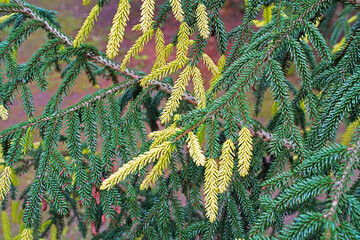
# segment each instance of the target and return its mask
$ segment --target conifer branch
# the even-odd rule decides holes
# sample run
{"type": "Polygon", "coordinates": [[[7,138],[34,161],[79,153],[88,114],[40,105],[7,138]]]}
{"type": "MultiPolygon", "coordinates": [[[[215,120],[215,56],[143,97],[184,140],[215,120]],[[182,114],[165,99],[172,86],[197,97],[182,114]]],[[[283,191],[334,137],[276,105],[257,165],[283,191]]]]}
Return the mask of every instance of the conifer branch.
{"type": "MultiPolygon", "coordinates": [[[[359,142],[352,148],[345,146],[358,139],[360,90],[358,67],[360,45],[358,16],[354,15],[357,1],[338,1],[350,5],[346,8],[331,0],[308,1],[305,5],[301,0],[261,1],[247,1],[243,22],[228,32],[219,11],[226,10],[225,0],[194,1],[169,0],[155,8],[156,0],[142,0],[140,23],[132,29],[143,33],[129,50],[122,65],[110,59],[118,55],[127,20],[131,20],[129,0],[120,0],[111,28],[106,55],[90,44],[82,44],[98,14],[110,1],[98,0],[75,40],[65,34],[56,19],[56,12],[37,7],[24,0],[0,0],[0,11],[8,15],[0,18],[0,31],[9,26],[8,38],[0,44],[0,63],[5,70],[4,78],[0,72],[0,121],[7,118],[16,93],[20,91],[25,113],[31,118],[0,132],[0,201],[4,199],[3,210],[8,207],[7,200],[16,196],[18,174],[22,174],[33,168],[37,174],[29,190],[22,192],[23,204],[11,203],[13,218],[22,218],[23,214],[17,210],[21,204],[26,225],[16,238],[29,239],[43,237],[47,228],[52,238],[60,237],[65,222],[70,218],[77,218],[84,239],[88,227],[97,238],[147,239],[169,239],[174,236],[183,239],[211,239],[219,237],[224,239],[265,238],[273,227],[273,237],[281,239],[317,239],[323,237],[357,239],[359,232],[358,195],[360,180],[352,183],[352,174],[358,171],[359,142]],[[113,85],[90,94],[71,106],[61,110],[60,105],[83,70],[94,87],[102,76],[114,81],[113,85]],[[48,74],[55,69],[61,71],[62,83],[41,116],[33,117],[35,110],[29,83],[34,81],[42,91],[47,91],[48,74]],[[154,35],[156,58],[150,74],[125,68],[130,59],[141,51],[154,35]],[[25,64],[17,63],[16,52],[38,28],[46,31],[48,39],[25,64]],[[255,96],[255,116],[263,110],[269,89],[276,110],[266,126],[252,117],[248,95],[253,91],[255,96]],[[178,22],[178,32],[167,45],[166,29],[171,13],[178,22]],[[326,141],[335,139],[340,122],[350,122],[341,143],[328,145],[326,141]],[[206,92],[200,65],[201,60],[211,73],[210,86],[206,92]],[[207,43],[210,35],[221,58],[216,63],[210,56],[214,55],[207,43]],[[48,208],[52,221],[42,222],[42,212],[48,208]],[[324,26],[329,22],[334,23],[334,30],[329,36],[324,26]],[[292,78],[287,78],[294,68],[300,81],[295,84],[292,78]],[[336,42],[344,27],[342,22],[348,25],[343,40],[336,42]],[[293,223],[284,222],[285,216],[298,214],[293,223]],[[193,92],[187,92],[186,85],[193,80],[193,92]],[[172,84],[172,77],[178,70],[181,76],[172,84]],[[33,136],[38,130],[40,141],[34,142],[33,136]],[[328,44],[338,46],[332,55],[328,44]],[[67,151],[59,152],[61,144],[66,144],[67,151]],[[181,192],[184,202],[174,196],[181,192]],[[328,199],[318,198],[328,191],[328,199]],[[252,26],[257,21],[263,25],[252,26]],[[229,54],[227,44],[232,44],[229,54]],[[156,189],[148,188],[156,183],[156,189]]],[[[3,232],[9,233],[8,217],[4,211],[1,217],[3,232]]],[[[83,4],[89,4],[92,0],[82,0],[83,4]]]]}
{"type": "Polygon", "coordinates": [[[349,180],[354,164],[359,162],[359,157],[358,157],[360,146],[360,141],[358,141],[355,146],[354,148],[350,148],[348,149],[351,154],[340,178],[339,181],[334,182],[332,190],[332,193],[336,193],[332,196],[332,200],[330,209],[323,215],[324,218],[328,218],[330,221],[332,218],[336,213],[339,203],[341,196],[345,193],[347,186],[347,181],[349,180]]]}
{"type": "Polygon", "coordinates": [[[95,102],[111,94],[112,93],[120,91],[130,86],[136,85],[138,83],[134,81],[125,82],[117,85],[112,86],[107,89],[102,90],[104,91],[99,91],[94,94],[90,97],[88,96],[78,103],[63,110],[54,113],[48,116],[41,116],[19,124],[4,130],[0,132],[0,139],[6,136],[16,132],[20,129],[28,129],[28,128],[53,119],[61,118],[88,105],[93,102],[95,102]]]}

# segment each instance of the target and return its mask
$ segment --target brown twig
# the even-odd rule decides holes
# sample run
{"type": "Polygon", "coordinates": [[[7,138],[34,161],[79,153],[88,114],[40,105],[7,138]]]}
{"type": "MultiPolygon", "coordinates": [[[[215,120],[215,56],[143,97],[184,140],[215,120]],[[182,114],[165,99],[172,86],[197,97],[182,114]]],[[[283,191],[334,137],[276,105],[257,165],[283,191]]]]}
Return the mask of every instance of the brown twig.
{"type": "Polygon", "coordinates": [[[334,194],[332,198],[333,200],[330,208],[323,216],[324,218],[328,218],[330,220],[335,214],[339,203],[340,197],[344,194],[348,179],[350,176],[351,169],[352,169],[354,164],[359,161],[358,154],[358,153],[360,146],[360,142],[359,140],[356,144],[355,148],[349,148],[349,152],[351,152],[351,155],[348,161],[341,177],[340,180],[335,182],[333,186],[332,191],[334,194]]]}

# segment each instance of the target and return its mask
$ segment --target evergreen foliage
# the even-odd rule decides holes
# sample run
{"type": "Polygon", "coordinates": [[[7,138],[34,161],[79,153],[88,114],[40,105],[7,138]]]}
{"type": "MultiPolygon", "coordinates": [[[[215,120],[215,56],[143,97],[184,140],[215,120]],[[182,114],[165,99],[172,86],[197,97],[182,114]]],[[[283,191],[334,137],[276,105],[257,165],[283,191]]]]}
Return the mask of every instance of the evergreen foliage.
{"type": "Polygon", "coordinates": [[[0,0],[0,30],[8,32],[7,38],[0,43],[0,95],[0,121],[7,119],[15,98],[20,97],[28,120],[0,131],[0,188],[1,228],[4,239],[19,239],[26,240],[44,238],[61,239],[68,229],[77,227],[83,238],[104,239],[360,239],[360,182],[359,178],[360,136],[360,37],[359,0],[246,0],[243,18],[234,29],[225,29],[221,11],[226,4],[226,0],[166,0],[160,4],[154,0],[142,0],[140,23],[132,29],[142,33],[120,62],[112,60],[118,53],[128,24],[131,0],[116,0],[118,8],[111,25],[105,54],[85,41],[108,0],[83,0],[83,4],[94,6],[74,40],[63,32],[56,18],[56,12],[38,7],[23,0],[0,0]],[[111,80],[113,85],[88,95],[74,105],[63,108],[62,103],[83,71],[88,76],[89,84],[95,86],[104,78],[111,80]],[[59,71],[61,84],[41,115],[35,116],[35,106],[30,85],[33,81],[41,91],[47,91],[50,71],[59,71]],[[151,71],[147,73],[126,68],[132,58],[140,53],[152,38],[155,42],[156,59],[151,71]],[[47,33],[47,41],[24,63],[17,62],[16,53],[31,35],[40,29],[47,33]],[[270,93],[274,102],[272,118],[264,124],[258,121],[266,93],[270,93]],[[163,30],[170,15],[178,22],[179,29],[169,43],[165,42],[163,30]],[[218,59],[211,59],[207,49],[210,37],[216,42],[218,59]],[[212,75],[208,88],[199,67],[204,64],[212,75]],[[35,175],[29,186],[17,179],[24,174],[35,175]],[[288,73],[295,70],[298,79],[296,83],[289,81],[288,73]],[[20,233],[10,232],[11,221],[19,225],[20,233]],[[339,128],[341,124],[348,126],[343,136],[339,128]]]}

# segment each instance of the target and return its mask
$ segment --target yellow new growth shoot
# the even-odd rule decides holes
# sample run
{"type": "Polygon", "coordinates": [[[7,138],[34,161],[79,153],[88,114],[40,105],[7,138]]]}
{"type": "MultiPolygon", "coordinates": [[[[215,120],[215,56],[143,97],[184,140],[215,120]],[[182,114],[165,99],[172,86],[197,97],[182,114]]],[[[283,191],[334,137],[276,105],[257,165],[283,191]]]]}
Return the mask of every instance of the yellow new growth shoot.
{"type": "Polygon", "coordinates": [[[93,0],[83,0],[83,5],[89,5],[92,1],[93,0]]]}
{"type": "Polygon", "coordinates": [[[143,32],[147,31],[150,28],[153,21],[153,17],[155,8],[155,0],[142,0],[143,3],[141,7],[141,12],[140,27],[143,32]]]}
{"type": "Polygon", "coordinates": [[[127,22],[129,19],[130,9],[130,5],[128,1],[129,0],[120,0],[119,3],[117,11],[113,19],[113,23],[109,34],[109,40],[107,46],[106,53],[109,58],[114,58],[118,53],[120,46],[120,44],[123,40],[126,24],[127,26],[127,22]]]}
{"type": "Polygon", "coordinates": [[[0,17],[0,23],[2,23],[6,21],[8,19],[14,14],[12,13],[13,14],[5,15],[0,17]]]}
{"type": "Polygon", "coordinates": [[[205,157],[202,150],[197,137],[193,132],[189,132],[187,142],[189,150],[190,155],[193,159],[196,165],[199,166],[205,166],[205,157]]]}
{"type": "Polygon", "coordinates": [[[2,105],[0,105],[0,118],[3,120],[7,120],[8,118],[8,112],[6,108],[2,105]]]}
{"type": "Polygon", "coordinates": [[[100,188],[102,190],[109,189],[118,183],[126,179],[127,176],[143,168],[147,164],[152,162],[156,159],[162,156],[166,156],[171,154],[171,152],[174,148],[172,142],[165,142],[160,145],[151,149],[143,154],[142,154],[125,164],[103,182],[100,188]]]}
{"type": "Polygon", "coordinates": [[[172,92],[170,97],[166,103],[162,113],[160,117],[160,119],[162,123],[166,123],[170,121],[173,114],[178,107],[182,96],[185,91],[192,74],[192,67],[188,65],[187,65],[185,69],[180,74],[178,79],[175,84],[172,92]]]}
{"type": "Polygon", "coordinates": [[[175,19],[176,19],[180,22],[183,22],[184,20],[184,13],[182,9],[181,0],[170,0],[170,4],[172,9],[173,15],[174,13],[175,19]]]}
{"type": "Polygon", "coordinates": [[[3,202],[6,196],[10,190],[11,184],[15,175],[15,174],[12,168],[8,166],[4,167],[0,175],[0,204],[3,202]]]}
{"type": "Polygon", "coordinates": [[[176,125],[175,124],[171,124],[169,127],[159,131],[155,131],[149,134],[148,137],[153,140],[152,145],[151,143],[150,149],[159,145],[166,141],[173,135],[177,133],[177,131],[181,131],[181,129],[176,127],[176,125]]]}
{"type": "Polygon", "coordinates": [[[164,35],[160,28],[158,28],[155,34],[155,41],[156,45],[155,46],[156,54],[156,58],[152,71],[153,71],[158,68],[164,66],[166,63],[166,59],[165,44],[164,35]]]}
{"type": "Polygon", "coordinates": [[[136,40],[134,44],[128,51],[122,62],[121,67],[122,71],[124,71],[126,67],[126,66],[130,60],[131,57],[139,54],[139,52],[143,50],[144,46],[151,40],[154,30],[155,29],[151,28],[144,32],[142,36],[141,36],[136,40]]]}
{"type": "Polygon", "coordinates": [[[244,126],[241,130],[239,134],[239,143],[238,156],[239,160],[238,165],[239,169],[238,169],[240,176],[244,177],[248,175],[248,172],[251,164],[252,150],[253,149],[252,144],[252,136],[250,131],[244,126]]]}
{"type": "Polygon", "coordinates": [[[350,124],[349,125],[346,130],[342,137],[341,144],[348,146],[354,136],[354,135],[356,131],[358,127],[359,129],[360,123],[360,118],[358,118],[358,119],[350,124]]]}
{"type": "Polygon", "coordinates": [[[229,185],[233,171],[234,162],[235,148],[233,141],[231,139],[227,139],[229,140],[225,141],[222,147],[222,152],[220,157],[219,176],[219,193],[222,193],[226,191],[229,185]]]}
{"type": "Polygon", "coordinates": [[[11,213],[12,221],[15,223],[20,223],[16,220],[18,220],[18,213],[20,202],[18,201],[13,200],[12,202],[11,200],[11,213]]]}
{"type": "Polygon", "coordinates": [[[208,69],[212,74],[213,76],[215,75],[219,75],[219,70],[217,66],[211,58],[210,56],[205,53],[203,53],[202,58],[204,63],[208,69]]]}
{"type": "MultiPolygon", "coordinates": [[[[344,36],[340,41],[341,42],[339,42],[333,46],[332,52],[335,53],[339,51],[342,47],[344,44],[346,39],[345,38],[344,36]]],[[[349,19],[348,18],[348,22],[349,24],[355,21],[358,17],[355,15],[353,16],[349,19]]]]}
{"type": "Polygon", "coordinates": [[[170,162],[170,160],[171,154],[167,154],[162,156],[161,157],[157,163],[152,169],[145,179],[143,181],[141,185],[140,186],[140,190],[143,190],[148,188],[151,184],[156,182],[161,175],[163,175],[164,170],[165,170],[170,162]]]}
{"type": "Polygon", "coordinates": [[[218,181],[217,183],[218,175],[218,171],[217,164],[215,160],[211,158],[210,158],[206,160],[205,173],[204,187],[205,201],[205,207],[206,215],[210,222],[214,222],[216,218],[218,210],[218,181]]]}
{"type": "MultiPolygon", "coordinates": [[[[221,74],[226,63],[226,57],[227,56],[223,55],[219,58],[216,68],[217,66],[217,72],[212,73],[213,75],[210,81],[210,87],[208,91],[208,92],[212,92],[211,91],[218,80],[220,79],[221,75],[221,74]]],[[[205,57],[204,60],[205,62],[205,57]]]]}
{"type": "Polygon", "coordinates": [[[152,69],[152,72],[141,79],[141,86],[145,86],[149,84],[154,80],[156,79],[160,79],[172,73],[173,73],[183,67],[186,63],[183,62],[178,59],[176,59],[163,66],[158,68],[152,69]]]}
{"type": "Polygon", "coordinates": [[[32,240],[33,238],[32,230],[30,228],[26,228],[22,231],[21,236],[21,240],[32,240]]]}
{"type": "Polygon", "coordinates": [[[57,229],[55,224],[53,224],[51,225],[50,236],[50,240],[57,240],[57,229]]]}
{"type": "Polygon", "coordinates": [[[273,6],[271,5],[267,6],[264,9],[263,16],[264,24],[266,24],[270,22],[272,17],[272,10],[273,6]]]}
{"type": "Polygon", "coordinates": [[[88,16],[84,22],[81,28],[78,33],[73,42],[73,46],[75,47],[79,47],[86,39],[92,30],[93,28],[94,23],[97,19],[97,17],[101,9],[98,5],[95,5],[92,9],[88,16]]]}
{"type": "Polygon", "coordinates": [[[196,98],[198,104],[198,108],[200,108],[201,109],[206,107],[206,95],[204,87],[203,79],[202,78],[200,69],[194,66],[193,69],[194,77],[193,75],[194,90],[196,98]]]}
{"type": "Polygon", "coordinates": [[[167,61],[173,51],[174,45],[171,43],[170,43],[167,45],[166,46],[164,50],[165,57],[165,61],[167,61]]]}
{"type": "Polygon", "coordinates": [[[31,150],[33,147],[33,131],[31,127],[29,127],[24,137],[23,138],[23,153],[24,155],[27,154],[28,150],[31,150]]]}
{"type": "Polygon", "coordinates": [[[187,56],[190,43],[189,36],[190,38],[190,29],[186,22],[182,22],[180,25],[178,36],[176,58],[184,63],[188,60],[187,56]]]}
{"type": "Polygon", "coordinates": [[[1,213],[1,222],[3,235],[3,239],[6,240],[12,240],[11,231],[11,227],[9,219],[9,217],[6,211],[3,210],[1,213]]]}
{"type": "Polygon", "coordinates": [[[207,13],[206,11],[206,7],[203,5],[205,4],[199,3],[196,10],[197,20],[197,26],[199,30],[201,36],[205,39],[206,39],[210,36],[209,25],[208,27],[209,22],[207,13]]]}

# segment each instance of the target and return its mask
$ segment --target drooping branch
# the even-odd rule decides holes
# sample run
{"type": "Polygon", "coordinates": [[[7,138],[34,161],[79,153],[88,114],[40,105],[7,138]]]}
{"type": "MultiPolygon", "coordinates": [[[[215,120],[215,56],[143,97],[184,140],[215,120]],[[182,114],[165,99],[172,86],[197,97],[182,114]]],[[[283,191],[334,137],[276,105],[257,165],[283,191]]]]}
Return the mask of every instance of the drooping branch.
{"type": "MultiPolygon", "coordinates": [[[[14,0],[18,5],[22,7],[23,13],[29,16],[34,19],[39,21],[43,23],[46,29],[57,37],[61,39],[69,46],[73,46],[73,42],[70,37],[69,37],[59,29],[55,26],[51,24],[44,18],[40,16],[30,8],[25,5],[21,0],[14,0]]],[[[105,57],[101,55],[97,55],[93,53],[87,53],[86,55],[88,58],[93,60],[116,71],[121,73],[139,82],[141,81],[142,77],[131,70],[127,68],[123,72],[121,69],[120,64],[105,57]]],[[[154,80],[151,85],[155,85],[159,86],[159,89],[165,92],[170,93],[172,92],[172,88],[169,84],[154,80]]],[[[187,93],[185,93],[183,99],[189,102],[189,103],[196,104],[196,98],[187,93]]]]}
{"type": "Polygon", "coordinates": [[[58,111],[48,116],[42,116],[26,121],[14,126],[4,130],[0,132],[0,138],[7,136],[21,129],[25,129],[43,122],[45,122],[55,118],[60,118],[72,112],[79,110],[79,109],[88,105],[91,103],[103,98],[112,93],[120,91],[129,87],[137,84],[137,81],[130,81],[126,82],[112,86],[106,89],[101,90],[95,93],[90,97],[88,96],[78,103],[63,110],[58,111]]]}
{"type": "MultiPolygon", "coordinates": [[[[100,54],[92,53],[86,53],[86,56],[94,61],[121,73],[135,80],[134,82],[124,84],[116,85],[97,95],[91,100],[95,101],[100,98],[104,97],[109,93],[118,91],[128,86],[140,83],[142,77],[130,69],[126,69],[122,73],[119,63],[111,60],[100,54]]],[[[3,137],[15,132],[21,128],[26,128],[51,119],[66,115],[70,112],[75,111],[91,102],[89,99],[88,101],[77,104],[64,110],[59,111],[49,116],[43,116],[39,117],[34,120],[25,122],[0,132],[0,137],[3,137]]],[[[45,27],[45,29],[64,41],[69,46],[73,46],[73,40],[55,26],[50,23],[44,18],[42,17],[25,4],[22,0],[14,0],[18,5],[22,7],[22,13],[27,15],[30,17],[43,23],[45,27]]],[[[168,93],[172,93],[172,86],[166,83],[156,80],[154,80],[150,86],[157,86],[159,90],[168,93]]],[[[272,137],[271,133],[265,132],[264,130],[260,130],[255,133],[253,130],[253,136],[258,136],[265,141],[271,141],[272,137]]],[[[276,48],[287,35],[285,31],[276,43],[275,42],[266,55],[266,60],[270,60],[270,55],[274,52],[276,48]]],[[[184,100],[192,104],[196,104],[195,97],[189,93],[185,93],[183,97],[184,100]]],[[[299,21],[302,21],[303,17],[305,17],[308,12],[312,11],[311,7],[307,12],[303,14],[298,21],[294,22],[289,26],[289,30],[293,29],[299,21]]],[[[221,109],[224,105],[220,105],[215,111],[208,114],[198,123],[200,124],[215,113],[221,109]]],[[[292,143],[286,140],[283,140],[283,147],[290,149],[294,147],[292,143]]],[[[177,138],[180,138],[186,135],[187,132],[193,129],[192,127],[177,138]]],[[[319,1],[320,4],[325,1],[319,1]]]]}

